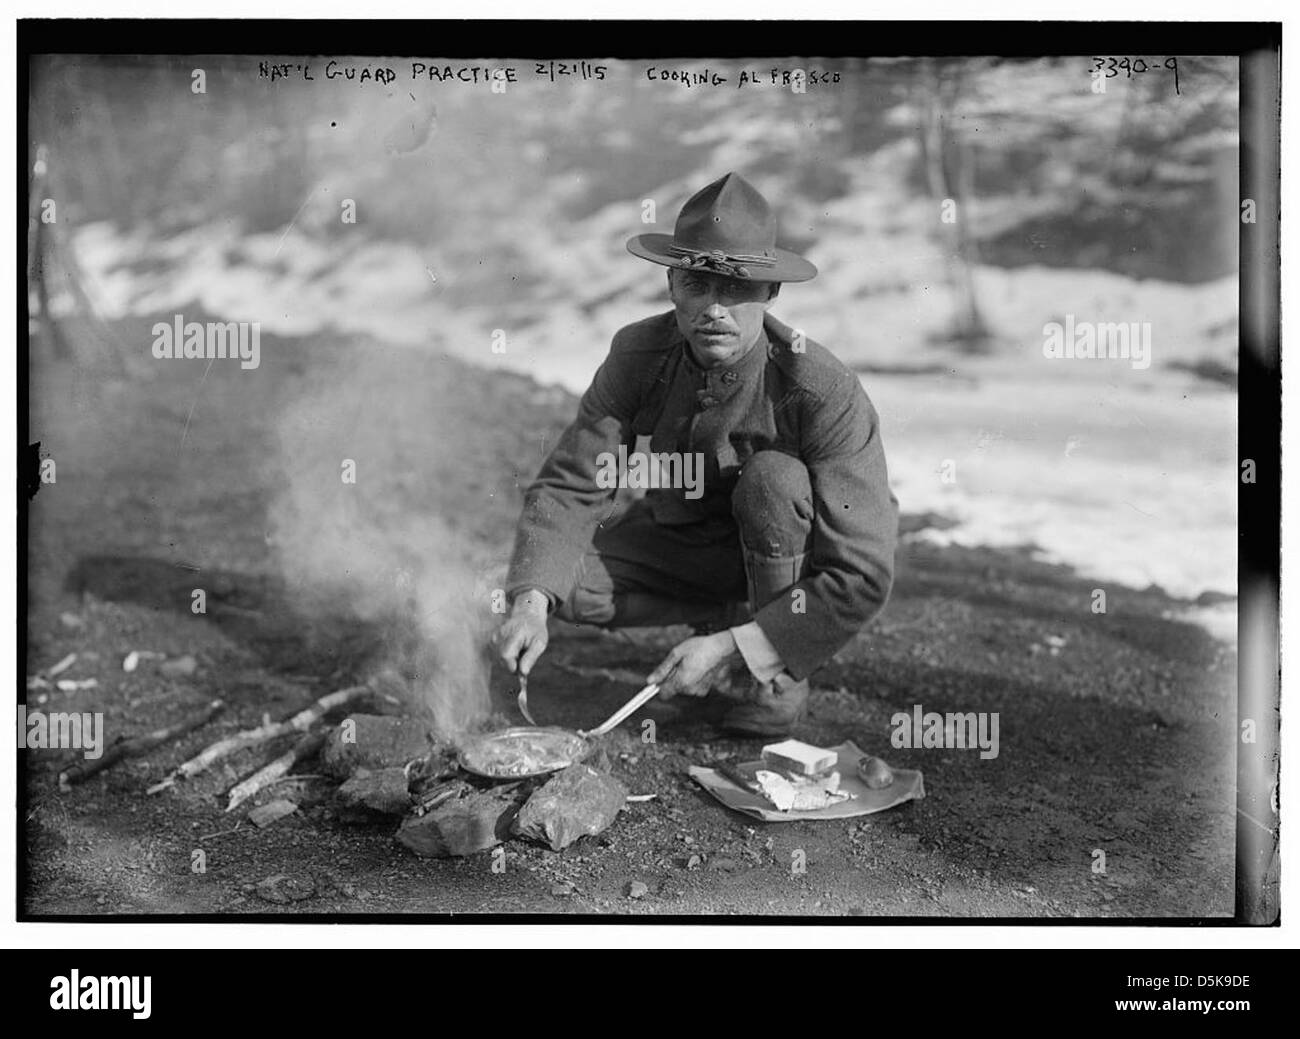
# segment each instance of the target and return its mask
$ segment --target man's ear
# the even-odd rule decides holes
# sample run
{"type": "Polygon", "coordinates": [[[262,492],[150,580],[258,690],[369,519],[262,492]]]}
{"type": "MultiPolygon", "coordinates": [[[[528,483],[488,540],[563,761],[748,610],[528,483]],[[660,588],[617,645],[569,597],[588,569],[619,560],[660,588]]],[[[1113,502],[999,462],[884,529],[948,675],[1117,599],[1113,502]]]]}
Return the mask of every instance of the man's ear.
{"type": "Polygon", "coordinates": [[[779,294],[781,286],[781,282],[772,282],[770,285],[769,296],[766,302],[766,307],[770,308],[770,307],[779,294]]]}
{"type": "Polygon", "coordinates": [[[668,268],[666,272],[669,293],[670,299],[673,295],[673,275],[674,271],[672,268],[668,268]]]}

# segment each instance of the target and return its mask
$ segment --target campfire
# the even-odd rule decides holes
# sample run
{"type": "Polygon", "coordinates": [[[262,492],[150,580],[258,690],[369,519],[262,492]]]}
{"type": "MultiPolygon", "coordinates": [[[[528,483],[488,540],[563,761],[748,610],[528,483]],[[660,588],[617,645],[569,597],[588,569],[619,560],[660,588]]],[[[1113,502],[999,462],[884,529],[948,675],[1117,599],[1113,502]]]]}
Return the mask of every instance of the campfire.
{"type": "MultiPolygon", "coordinates": [[[[437,857],[469,855],[516,837],[542,841],[557,851],[585,835],[596,835],[610,825],[628,798],[624,786],[608,774],[608,759],[580,735],[556,729],[507,729],[493,742],[457,726],[439,730],[435,716],[448,717],[419,702],[412,710],[411,683],[388,670],[371,682],[331,692],[285,719],[264,721],[210,743],[146,790],[152,797],[171,791],[239,755],[294,736],[292,743],[223,793],[227,813],[254,806],[301,766],[309,766],[309,775],[336,781],[335,795],[343,804],[373,818],[388,816],[398,820],[397,839],[417,854],[437,857]]],[[[124,758],[143,755],[198,730],[217,717],[224,705],[215,700],[200,712],[172,726],[115,743],[99,758],[81,761],[60,773],[59,784],[65,791],[124,758]]],[[[297,808],[280,798],[249,809],[249,818],[266,826],[297,808]]]]}

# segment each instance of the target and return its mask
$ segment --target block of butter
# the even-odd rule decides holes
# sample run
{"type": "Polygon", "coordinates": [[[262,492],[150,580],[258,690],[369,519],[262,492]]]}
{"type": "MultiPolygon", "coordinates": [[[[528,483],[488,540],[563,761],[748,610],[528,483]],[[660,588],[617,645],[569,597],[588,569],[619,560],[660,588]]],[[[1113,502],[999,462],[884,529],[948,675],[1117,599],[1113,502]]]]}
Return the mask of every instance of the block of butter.
{"type": "Polygon", "coordinates": [[[796,775],[810,776],[819,774],[833,768],[838,761],[836,751],[819,748],[797,740],[790,739],[779,743],[762,747],[762,759],[769,767],[796,775]]]}

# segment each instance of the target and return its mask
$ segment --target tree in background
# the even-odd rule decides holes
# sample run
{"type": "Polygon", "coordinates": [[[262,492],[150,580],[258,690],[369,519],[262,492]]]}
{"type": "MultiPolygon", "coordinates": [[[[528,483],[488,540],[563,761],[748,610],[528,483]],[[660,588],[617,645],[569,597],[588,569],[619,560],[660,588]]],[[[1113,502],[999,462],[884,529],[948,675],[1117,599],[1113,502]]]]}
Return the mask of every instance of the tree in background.
{"type": "Polygon", "coordinates": [[[929,191],[936,204],[947,279],[955,300],[948,337],[966,353],[984,353],[989,349],[990,333],[979,308],[972,268],[976,258],[976,245],[970,229],[974,192],[974,152],[969,140],[956,129],[958,99],[966,88],[969,79],[979,74],[984,63],[965,59],[925,59],[916,67],[915,86],[919,96],[916,105],[920,118],[918,126],[919,146],[929,191]]]}

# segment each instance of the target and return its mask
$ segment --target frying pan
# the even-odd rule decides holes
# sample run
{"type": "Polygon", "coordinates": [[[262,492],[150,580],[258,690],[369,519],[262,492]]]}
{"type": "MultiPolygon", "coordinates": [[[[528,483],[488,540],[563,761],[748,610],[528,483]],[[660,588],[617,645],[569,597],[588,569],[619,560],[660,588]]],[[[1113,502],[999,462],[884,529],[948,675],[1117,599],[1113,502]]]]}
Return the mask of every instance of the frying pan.
{"type": "Polygon", "coordinates": [[[658,693],[660,686],[652,683],[641,690],[601,725],[590,731],[573,731],[561,727],[519,726],[484,734],[466,741],[460,748],[458,754],[460,766],[467,771],[487,778],[518,780],[538,777],[567,767],[584,756],[590,748],[590,740],[608,733],[658,693]],[[512,745],[519,745],[525,741],[546,752],[545,767],[526,773],[505,772],[494,766],[494,761],[512,745]]]}

